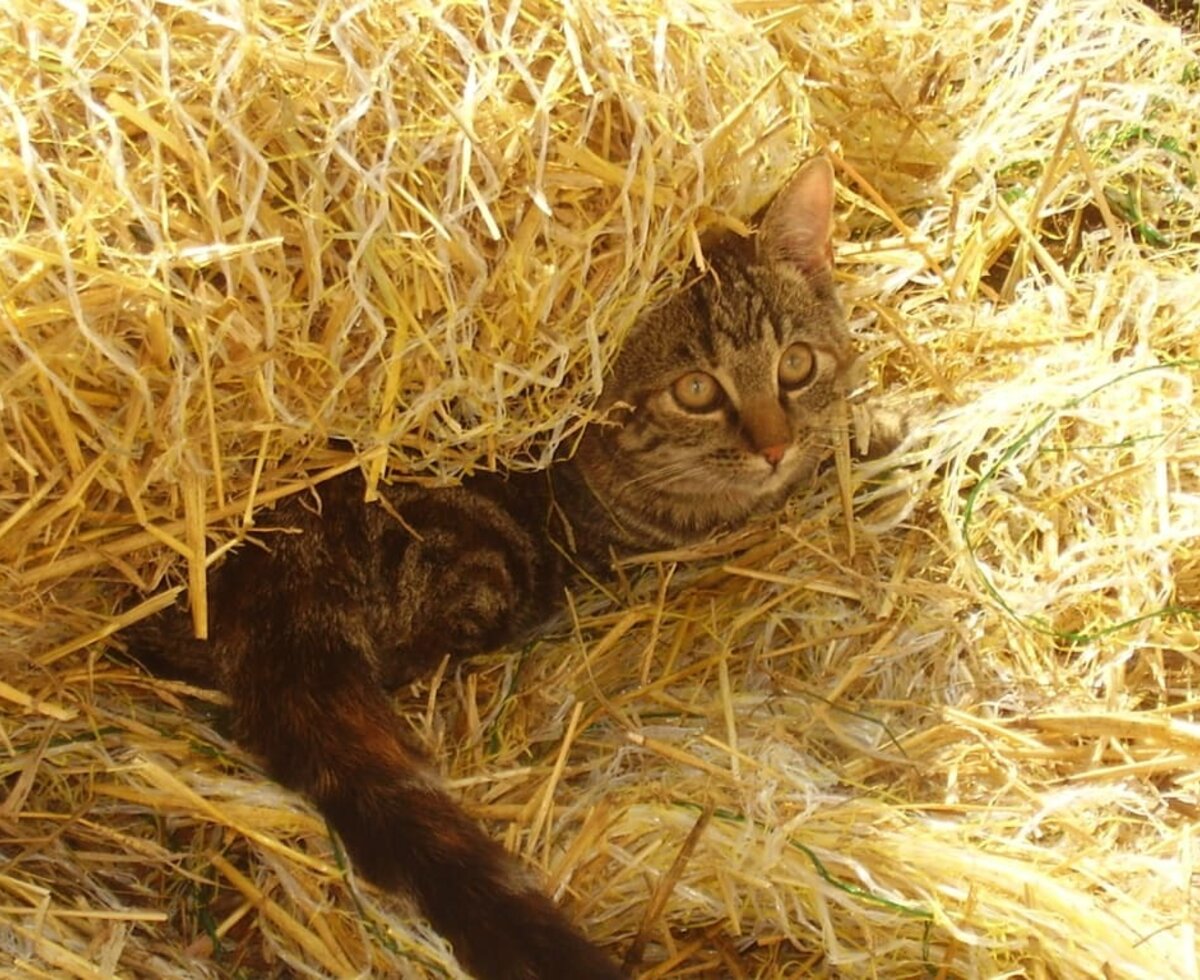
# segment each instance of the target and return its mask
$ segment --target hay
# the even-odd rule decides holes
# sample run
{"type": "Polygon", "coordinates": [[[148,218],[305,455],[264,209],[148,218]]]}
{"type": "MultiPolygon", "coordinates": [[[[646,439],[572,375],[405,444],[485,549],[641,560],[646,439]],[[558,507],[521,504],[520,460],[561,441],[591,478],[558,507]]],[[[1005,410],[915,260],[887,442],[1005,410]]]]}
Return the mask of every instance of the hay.
{"type": "Polygon", "coordinates": [[[843,288],[881,400],[911,414],[914,434],[891,459],[854,467],[851,526],[831,475],[782,516],[688,553],[629,563],[613,587],[581,591],[553,636],[407,691],[397,705],[475,813],[538,867],[596,940],[642,949],[646,975],[1198,976],[1192,825],[1197,814],[1200,528],[1198,144],[1200,45],[1136,3],[938,4],[864,3],[633,5],[368,5],[343,13],[304,4],[11,8],[0,30],[2,317],[0,510],[3,775],[0,962],[19,976],[456,975],[444,943],[349,873],[309,807],[266,782],[220,732],[220,705],[197,711],[197,691],[145,678],[102,655],[117,601],[131,588],[194,586],[259,505],[347,466],[441,480],[491,464],[538,465],[575,432],[635,311],[679,281],[705,227],[744,219],[812,141],[840,153],[843,288]]]}
{"type": "MultiPolygon", "coordinates": [[[[404,470],[449,475],[502,459],[515,466],[546,462],[600,388],[604,365],[638,310],[683,271],[706,224],[727,211],[742,212],[796,159],[805,116],[803,96],[771,48],[720,7],[668,27],[633,11],[589,7],[569,17],[536,2],[488,14],[472,5],[379,5],[337,14],[287,2],[226,15],[219,6],[174,7],[164,15],[126,3],[77,23],[34,6],[12,20],[4,53],[7,282],[4,404],[16,498],[46,502],[11,528],[24,584],[54,581],[162,543],[185,558],[198,623],[204,606],[203,573],[212,552],[291,471],[321,469],[331,436],[355,446],[375,487],[390,453],[404,470]]],[[[117,569],[142,587],[159,581],[140,564],[117,569]]]]}

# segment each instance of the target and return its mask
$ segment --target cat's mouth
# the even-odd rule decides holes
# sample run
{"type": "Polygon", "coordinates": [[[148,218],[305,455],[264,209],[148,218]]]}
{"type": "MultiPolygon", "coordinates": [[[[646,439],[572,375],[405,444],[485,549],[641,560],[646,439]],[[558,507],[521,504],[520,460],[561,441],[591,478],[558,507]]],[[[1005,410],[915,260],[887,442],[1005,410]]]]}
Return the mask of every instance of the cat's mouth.
{"type": "Polygon", "coordinates": [[[689,473],[659,473],[653,490],[678,502],[705,510],[716,508],[729,513],[752,511],[764,499],[774,500],[800,482],[812,469],[808,454],[793,445],[775,464],[756,453],[748,453],[736,460],[723,459],[706,465],[699,465],[689,473]]]}
{"type": "Polygon", "coordinates": [[[645,458],[637,460],[638,467],[627,469],[623,481],[610,489],[610,500],[619,510],[655,516],[654,523],[685,540],[739,522],[756,513],[776,507],[812,473],[819,451],[813,443],[798,439],[773,460],[768,455],[748,447],[727,447],[706,456],[657,457],[653,462],[645,458]]]}

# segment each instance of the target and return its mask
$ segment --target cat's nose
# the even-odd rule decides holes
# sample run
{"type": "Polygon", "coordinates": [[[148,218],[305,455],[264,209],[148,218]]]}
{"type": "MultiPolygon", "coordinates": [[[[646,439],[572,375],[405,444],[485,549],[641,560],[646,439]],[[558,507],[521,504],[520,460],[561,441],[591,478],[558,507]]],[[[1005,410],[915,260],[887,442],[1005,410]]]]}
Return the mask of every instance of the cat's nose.
{"type": "Polygon", "coordinates": [[[741,409],[741,425],[743,434],[750,447],[773,467],[777,466],[785,453],[791,440],[791,432],[786,414],[778,401],[772,397],[761,396],[746,399],[741,409]]]}
{"type": "Polygon", "coordinates": [[[781,443],[779,444],[771,445],[761,449],[759,454],[773,467],[777,467],[786,453],[788,448],[787,444],[781,443]]]}

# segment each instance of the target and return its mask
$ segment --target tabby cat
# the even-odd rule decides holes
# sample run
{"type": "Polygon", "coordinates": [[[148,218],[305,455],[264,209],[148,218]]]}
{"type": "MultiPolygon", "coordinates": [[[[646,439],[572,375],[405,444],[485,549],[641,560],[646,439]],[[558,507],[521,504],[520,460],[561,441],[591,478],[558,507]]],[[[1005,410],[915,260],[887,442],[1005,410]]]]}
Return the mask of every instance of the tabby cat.
{"type": "Polygon", "coordinates": [[[366,504],[360,475],[343,475],[279,505],[268,523],[297,532],[268,534],[229,557],[210,573],[208,641],[195,640],[182,603],[130,630],[129,650],[152,669],[221,689],[231,698],[234,733],[242,745],[261,756],[274,779],[310,797],[340,836],[358,869],[376,885],[410,894],[468,971],[484,979],[619,978],[623,972],[581,934],[540,890],[533,876],[481,831],[444,789],[397,722],[386,691],[433,669],[446,656],[457,658],[517,642],[558,610],[575,567],[600,572],[617,555],[681,545],[780,505],[827,453],[852,352],[834,287],[829,239],[834,193],[831,164],[817,157],[803,166],[767,208],[752,239],[729,234],[707,252],[708,272],[641,319],[621,350],[598,406],[603,419],[587,428],[573,457],[537,474],[479,474],[452,488],[385,487],[383,505],[366,504]]]}

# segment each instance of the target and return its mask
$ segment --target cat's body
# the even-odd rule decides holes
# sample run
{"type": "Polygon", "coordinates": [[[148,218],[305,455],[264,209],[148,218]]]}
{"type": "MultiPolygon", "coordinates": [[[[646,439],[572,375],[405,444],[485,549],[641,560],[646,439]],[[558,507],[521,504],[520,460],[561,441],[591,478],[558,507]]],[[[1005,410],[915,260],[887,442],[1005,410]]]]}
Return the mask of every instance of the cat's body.
{"type": "Polygon", "coordinates": [[[833,194],[829,163],[816,159],[805,166],[766,211],[756,240],[729,239],[707,255],[712,270],[641,321],[622,350],[598,407],[606,419],[588,427],[574,457],[538,474],[480,475],[455,488],[384,487],[382,502],[366,505],[357,473],[327,482],[259,516],[255,537],[209,576],[209,641],[194,640],[182,605],[133,629],[129,649],[156,668],[220,688],[230,695],[236,737],[264,759],[273,777],[310,797],[339,833],[356,866],[375,884],[410,893],[469,970],[485,978],[617,978],[621,972],[568,922],[527,873],[463,813],[403,736],[385,691],[433,669],[443,659],[494,649],[526,635],[558,610],[575,566],[602,572],[612,555],[680,545],[781,504],[832,446],[836,403],[852,356],[834,290],[827,245],[833,194]]]}

